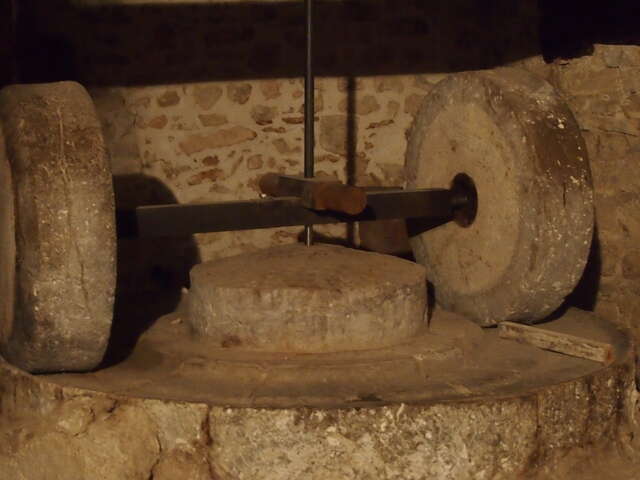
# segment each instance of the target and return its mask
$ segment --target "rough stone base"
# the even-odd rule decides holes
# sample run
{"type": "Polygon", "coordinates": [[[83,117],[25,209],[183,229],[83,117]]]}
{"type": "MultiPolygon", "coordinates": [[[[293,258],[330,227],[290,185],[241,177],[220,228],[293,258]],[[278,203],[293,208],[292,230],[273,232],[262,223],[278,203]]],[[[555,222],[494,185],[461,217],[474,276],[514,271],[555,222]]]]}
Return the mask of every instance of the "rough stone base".
{"type": "MultiPolygon", "coordinates": [[[[513,379],[512,383],[521,393],[497,395],[489,390],[476,394],[460,392],[458,399],[408,404],[369,401],[356,407],[312,408],[301,405],[284,408],[243,408],[205,402],[144,398],[139,385],[119,387],[120,391],[101,392],[81,386],[94,374],[33,376],[4,363],[0,364],[0,478],[37,480],[142,479],[166,480],[255,479],[461,479],[516,478],[535,471],[574,448],[585,448],[604,443],[613,443],[629,422],[634,396],[632,353],[627,339],[609,326],[603,325],[616,345],[616,362],[605,368],[592,364],[587,374],[561,382],[531,389],[528,376],[513,379]]],[[[167,374],[157,392],[173,396],[181,378],[167,374]]],[[[505,374],[525,367],[521,363],[505,357],[505,374]]],[[[120,374],[135,374],[144,366],[131,363],[120,374]]],[[[595,331],[585,317],[586,331],[595,331]]],[[[559,363],[565,358],[548,352],[559,363]]],[[[115,387],[102,383],[103,391],[115,387]]]]}

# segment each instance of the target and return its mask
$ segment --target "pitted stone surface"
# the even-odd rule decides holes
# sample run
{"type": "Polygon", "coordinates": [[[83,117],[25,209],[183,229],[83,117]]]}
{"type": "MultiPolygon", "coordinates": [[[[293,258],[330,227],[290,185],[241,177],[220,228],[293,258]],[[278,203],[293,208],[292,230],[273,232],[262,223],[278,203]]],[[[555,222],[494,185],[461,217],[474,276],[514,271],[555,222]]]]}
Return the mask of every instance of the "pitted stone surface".
{"type": "Polygon", "coordinates": [[[36,372],[75,371],[92,369],[100,363],[106,348],[111,327],[115,281],[115,236],[114,203],[111,174],[101,128],[91,100],[83,87],[76,83],[62,83],[10,86],[0,92],[0,125],[4,139],[4,148],[0,156],[0,182],[4,187],[0,230],[2,235],[1,286],[0,350],[7,359],[21,368],[36,372]]]}
{"type": "Polygon", "coordinates": [[[426,278],[424,268],[415,263],[388,256],[330,245],[315,245],[310,247],[296,243],[196,265],[191,272],[191,289],[188,299],[190,324],[197,335],[208,339],[215,345],[230,348],[284,352],[324,352],[368,349],[397,344],[417,334],[425,323],[426,299],[426,278]]]}
{"type": "Polygon", "coordinates": [[[465,173],[474,180],[478,194],[478,211],[474,222],[465,228],[451,222],[415,236],[411,241],[416,259],[427,267],[429,278],[434,284],[437,301],[445,308],[467,315],[486,327],[507,320],[525,322],[540,320],[555,310],[578,283],[587,260],[593,233],[593,196],[587,151],[578,126],[570,110],[547,82],[525,71],[507,68],[490,71],[464,73],[451,76],[437,85],[426,99],[410,133],[406,158],[408,186],[412,188],[448,188],[457,174],[465,173]]]}
{"type": "MultiPolygon", "coordinates": [[[[166,364],[185,340],[175,316],[151,329],[166,329],[165,334],[143,339],[141,343],[156,343],[157,350],[138,353],[120,365],[92,373],[32,376],[0,361],[0,478],[37,480],[60,479],[88,480],[181,479],[322,480],[345,479],[353,480],[502,479],[522,478],[550,466],[573,449],[587,453],[599,445],[616,445],[630,425],[635,396],[632,349],[625,336],[590,313],[571,311],[557,328],[610,341],[616,345],[615,363],[605,367],[589,361],[565,357],[497,338],[495,329],[479,329],[481,350],[462,347],[466,355],[445,367],[441,360],[425,359],[425,370],[414,369],[415,383],[437,395],[425,401],[376,399],[372,393],[359,401],[344,399],[333,407],[311,406],[308,398],[291,396],[289,405],[267,405],[270,379],[265,376],[264,362],[256,362],[252,388],[246,388],[246,398],[256,404],[242,405],[218,398],[221,384],[210,376],[213,370],[224,370],[234,361],[233,350],[226,349],[227,359],[211,357],[211,348],[198,351],[183,344],[180,359],[173,359],[175,369],[169,370],[166,364]]],[[[453,335],[444,328],[453,318],[443,316],[440,327],[436,311],[433,333],[452,340],[453,335]]],[[[377,370],[390,376],[397,372],[382,361],[377,370]]],[[[247,363],[238,359],[238,369],[247,371],[247,363]]],[[[248,379],[239,374],[235,380],[239,384],[248,379]]],[[[301,374],[296,383],[305,384],[305,377],[301,374]]]]}

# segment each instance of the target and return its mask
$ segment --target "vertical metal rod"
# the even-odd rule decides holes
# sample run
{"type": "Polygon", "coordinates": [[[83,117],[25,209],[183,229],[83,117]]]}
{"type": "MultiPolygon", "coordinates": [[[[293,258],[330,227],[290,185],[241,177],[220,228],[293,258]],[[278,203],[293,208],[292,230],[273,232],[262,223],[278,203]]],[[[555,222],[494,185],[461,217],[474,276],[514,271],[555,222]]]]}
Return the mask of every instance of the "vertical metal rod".
{"type": "Polygon", "coordinates": [[[7,83],[19,83],[18,60],[18,49],[19,45],[18,40],[18,0],[11,0],[4,8],[9,10],[10,18],[8,27],[10,31],[9,46],[9,61],[10,63],[7,69],[8,71],[7,77],[0,78],[0,81],[7,81],[7,83]]]}
{"type": "MultiPolygon", "coordinates": [[[[304,137],[304,178],[312,178],[314,175],[314,119],[315,114],[314,101],[314,96],[315,90],[314,83],[313,60],[313,0],[305,0],[306,60],[305,80],[304,137]]],[[[313,228],[310,224],[305,227],[305,244],[310,247],[313,242],[313,228]]]]}

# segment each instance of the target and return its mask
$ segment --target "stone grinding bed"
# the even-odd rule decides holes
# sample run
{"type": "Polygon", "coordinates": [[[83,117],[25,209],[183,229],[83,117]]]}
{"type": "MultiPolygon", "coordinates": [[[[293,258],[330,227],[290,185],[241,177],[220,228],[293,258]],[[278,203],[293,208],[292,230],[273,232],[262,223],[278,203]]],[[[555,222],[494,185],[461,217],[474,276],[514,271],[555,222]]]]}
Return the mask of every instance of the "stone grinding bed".
{"type": "MultiPolygon", "coordinates": [[[[423,268],[403,260],[328,245],[281,247],[195,268],[193,288],[178,311],[160,318],[140,339],[130,356],[118,364],[92,372],[32,375],[4,363],[0,367],[3,389],[2,401],[4,446],[0,448],[13,459],[0,467],[9,479],[19,472],[32,478],[55,458],[58,465],[46,469],[64,475],[72,465],[81,478],[139,478],[153,472],[153,479],[186,478],[499,478],[525,472],[550,462],[570,448],[615,439],[631,411],[634,373],[632,348],[626,335],[590,313],[571,309],[544,327],[609,343],[614,347],[612,362],[606,366],[498,338],[496,328],[485,329],[459,315],[436,309],[427,325],[421,308],[406,316],[420,328],[405,332],[389,345],[353,351],[332,351],[331,318],[312,320],[327,326],[310,335],[325,352],[278,352],[281,328],[309,327],[303,316],[272,316],[273,328],[254,339],[254,331],[228,321],[207,336],[194,334],[194,326],[203,319],[190,317],[190,308],[200,315],[203,301],[197,289],[214,298],[246,294],[256,310],[278,302],[276,296],[288,289],[309,290],[318,303],[299,307],[326,313],[321,301],[331,293],[335,309],[353,298],[339,293],[342,284],[357,277],[363,296],[373,291],[372,306],[394,289],[404,290],[414,303],[426,306],[414,282],[424,282],[423,268]],[[291,263],[321,257],[325,268],[319,279],[282,271],[275,281],[266,276],[252,284],[235,284],[234,269],[244,265],[244,276],[260,270],[287,255],[294,257],[291,263]],[[362,275],[379,261],[403,273],[381,287],[374,268],[369,277],[362,275]],[[228,279],[218,278],[205,290],[205,272],[233,266],[228,279]],[[363,268],[343,270],[349,256],[363,268]]],[[[361,340],[379,340],[364,334],[361,340]]]]}
{"type": "MultiPolygon", "coordinates": [[[[437,309],[427,323],[423,268],[406,260],[329,245],[294,245],[268,249],[197,266],[192,273],[193,286],[181,309],[160,319],[140,339],[130,357],[115,365],[92,373],[51,375],[48,379],[57,384],[126,395],[240,407],[297,408],[303,407],[340,408],[405,403],[409,404],[530,395],[537,390],[550,385],[575,382],[607,369],[595,362],[554,353],[499,338],[497,329],[483,329],[460,315],[437,309]],[[270,275],[252,275],[276,265],[284,267],[270,275]],[[386,281],[380,281],[380,264],[387,266],[386,281]],[[398,302],[411,307],[410,311],[393,310],[398,302]],[[290,295],[307,300],[306,304],[290,302],[290,295]],[[202,334],[202,323],[209,321],[212,330],[202,334]],[[349,338],[356,338],[356,348],[348,348],[349,338]],[[353,311],[340,316],[332,315],[339,310],[353,311]],[[308,270],[296,268],[304,260],[308,270]],[[203,275],[228,273],[227,277],[203,275]],[[284,313],[279,307],[293,305],[284,313]],[[255,280],[237,282],[247,276],[255,280]]],[[[631,349],[624,334],[592,314],[572,308],[549,324],[549,329],[614,344],[614,363],[629,361],[631,349]]]]}
{"type": "Polygon", "coordinates": [[[542,467],[571,449],[614,440],[629,422],[633,391],[633,352],[627,335],[593,314],[570,309],[543,325],[547,329],[612,344],[612,358],[606,364],[565,356],[499,338],[495,325],[506,320],[530,323],[546,320],[576,285],[586,261],[593,227],[592,197],[584,144],[572,114],[546,82],[516,70],[458,74],[440,83],[427,98],[410,135],[407,163],[410,187],[446,188],[458,173],[468,174],[477,189],[478,205],[471,221],[446,224],[411,238],[418,264],[391,257],[328,245],[290,245],[198,265],[192,271],[192,287],[179,310],[156,321],[122,362],[96,370],[108,341],[114,278],[113,195],[101,174],[109,170],[102,138],[88,96],[77,84],[10,87],[0,97],[0,111],[5,148],[0,153],[3,190],[13,208],[2,210],[3,238],[15,241],[15,249],[2,257],[3,320],[1,353],[12,362],[0,363],[0,478],[210,479],[447,478],[510,478],[542,467]],[[38,184],[52,167],[60,168],[60,189],[30,205],[34,191],[50,191],[38,184]],[[38,243],[19,233],[44,217],[47,229],[38,243]],[[426,277],[435,284],[437,308],[428,311],[426,277]],[[43,284],[67,288],[47,296],[30,295],[43,284]],[[88,185],[83,198],[66,195],[75,185],[88,185]],[[86,296],[87,277],[103,287],[90,286],[97,299],[86,296]],[[54,133],[32,136],[39,128],[54,133]],[[88,157],[98,166],[84,168],[88,157]],[[69,256],[70,264],[53,260],[69,256]],[[100,248],[87,241],[98,238],[100,248]],[[91,255],[102,247],[104,256],[91,255]]]}

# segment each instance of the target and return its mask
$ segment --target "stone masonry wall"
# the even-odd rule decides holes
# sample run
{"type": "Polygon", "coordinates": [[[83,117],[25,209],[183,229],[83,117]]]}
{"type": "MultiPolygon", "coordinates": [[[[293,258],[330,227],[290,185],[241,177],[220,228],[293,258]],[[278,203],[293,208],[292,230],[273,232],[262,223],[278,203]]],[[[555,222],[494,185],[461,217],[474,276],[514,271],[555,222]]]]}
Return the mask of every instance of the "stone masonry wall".
{"type": "Polygon", "coordinates": [[[517,63],[521,66],[545,78],[561,91],[577,119],[587,145],[595,190],[596,233],[589,263],[582,280],[570,301],[585,309],[592,310],[623,326],[632,330],[635,338],[640,338],[640,208],[640,46],[595,44],[590,52],[574,58],[560,58],[546,64],[540,55],[517,63]]]}
{"type": "Polygon", "coordinates": [[[583,131],[589,152],[596,196],[597,243],[592,256],[589,275],[592,290],[598,291],[594,310],[615,321],[632,329],[636,338],[640,338],[640,89],[640,47],[631,45],[596,45],[592,55],[555,63],[550,70],[550,80],[564,93],[583,131]]]}
{"type": "MultiPolygon", "coordinates": [[[[77,1],[72,5],[30,0],[38,14],[31,20],[43,37],[65,45],[74,60],[61,60],[69,73],[88,87],[100,113],[111,154],[119,203],[140,202],[140,184],[162,184],[171,198],[181,202],[203,202],[258,198],[258,178],[266,172],[301,173],[303,166],[303,53],[304,39],[302,2],[158,2],[146,6],[134,1],[108,2],[77,1]]],[[[420,104],[433,85],[451,71],[494,66],[528,54],[536,44],[535,2],[527,0],[514,9],[511,1],[480,9],[463,0],[430,2],[426,1],[333,1],[317,3],[316,173],[358,185],[403,185],[407,131],[420,104]]],[[[297,240],[301,227],[196,235],[200,258],[205,260],[297,240]]],[[[320,234],[342,241],[356,237],[345,225],[317,227],[320,234]]],[[[396,228],[389,234],[393,246],[377,245],[384,250],[405,251],[409,248],[396,228]]],[[[28,69],[36,78],[46,77],[47,72],[28,69]]]]}

